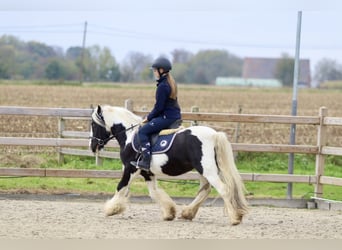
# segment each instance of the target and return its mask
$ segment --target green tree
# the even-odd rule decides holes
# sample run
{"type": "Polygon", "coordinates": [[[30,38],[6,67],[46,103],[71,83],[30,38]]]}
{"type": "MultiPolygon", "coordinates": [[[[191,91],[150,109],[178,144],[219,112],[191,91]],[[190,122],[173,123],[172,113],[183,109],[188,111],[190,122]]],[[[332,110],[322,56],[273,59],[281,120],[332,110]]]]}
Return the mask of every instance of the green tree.
{"type": "Polygon", "coordinates": [[[64,70],[62,65],[59,61],[55,60],[52,60],[47,66],[45,72],[47,78],[51,80],[54,79],[54,80],[59,79],[64,79],[64,70]]]}
{"type": "Polygon", "coordinates": [[[5,45],[0,47],[0,78],[4,79],[8,79],[12,77],[14,73],[15,67],[15,50],[13,46],[11,45],[5,45]]]}
{"type": "Polygon", "coordinates": [[[189,70],[189,64],[183,63],[174,63],[173,65],[172,74],[176,81],[176,82],[181,83],[188,83],[189,77],[188,78],[189,70]]]}
{"type": "Polygon", "coordinates": [[[115,59],[112,55],[109,48],[108,47],[104,47],[100,52],[98,60],[99,70],[99,76],[100,80],[111,81],[119,81],[120,77],[120,72],[118,64],[117,64],[115,59]]]}
{"type": "Polygon", "coordinates": [[[74,47],[69,47],[66,52],[66,57],[67,59],[75,61],[80,59],[81,57],[83,48],[78,46],[74,47]]]}
{"type": "Polygon", "coordinates": [[[275,75],[275,78],[282,82],[283,86],[285,86],[289,87],[293,86],[294,70],[294,59],[292,58],[287,54],[283,54],[282,57],[277,64],[276,67],[274,75],[275,75]]]}
{"type": "Polygon", "coordinates": [[[48,58],[55,57],[56,55],[56,53],[53,48],[42,43],[37,42],[33,41],[31,41],[27,43],[27,50],[33,55],[42,58],[48,58]]]}
{"type": "Polygon", "coordinates": [[[190,62],[194,55],[190,52],[186,50],[182,49],[176,49],[171,52],[171,53],[173,57],[173,68],[172,73],[174,77],[177,82],[185,83],[188,82],[189,74],[189,66],[190,62]]]}
{"type": "Polygon", "coordinates": [[[3,46],[9,45],[13,46],[16,50],[22,50],[26,46],[24,42],[20,41],[19,39],[14,36],[8,35],[4,35],[0,37],[0,47],[3,46]]]}

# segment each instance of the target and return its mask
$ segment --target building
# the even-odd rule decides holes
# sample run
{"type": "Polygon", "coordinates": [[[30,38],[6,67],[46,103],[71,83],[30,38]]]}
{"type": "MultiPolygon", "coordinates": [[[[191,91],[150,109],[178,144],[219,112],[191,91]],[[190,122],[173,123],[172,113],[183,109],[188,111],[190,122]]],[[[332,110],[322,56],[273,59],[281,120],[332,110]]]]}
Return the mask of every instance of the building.
{"type": "MultiPolygon", "coordinates": [[[[245,57],[243,65],[242,78],[247,79],[275,79],[275,73],[277,65],[281,58],[263,58],[245,57]]],[[[311,87],[310,60],[306,59],[301,59],[299,67],[299,77],[298,86],[305,87],[311,87]]]]}
{"type": "Polygon", "coordinates": [[[223,86],[242,87],[265,87],[269,88],[278,87],[282,87],[282,83],[277,79],[264,79],[250,78],[230,77],[218,77],[216,78],[216,82],[215,84],[219,86],[223,86]]]}

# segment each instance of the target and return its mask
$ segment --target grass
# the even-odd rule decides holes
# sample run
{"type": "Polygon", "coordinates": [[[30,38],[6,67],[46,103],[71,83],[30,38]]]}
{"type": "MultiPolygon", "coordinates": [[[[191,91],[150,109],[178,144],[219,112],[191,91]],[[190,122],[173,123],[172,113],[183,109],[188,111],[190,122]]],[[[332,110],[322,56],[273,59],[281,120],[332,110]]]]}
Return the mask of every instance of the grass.
{"type": "MultiPolygon", "coordinates": [[[[58,193],[95,193],[113,194],[119,181],[118,179],[76,178],[28,177],[0,177],[0,190],[7,192],[58,193]]],[[[236,163],[238,168],[241,173],[273,173],[286,174],[288,158],[287,154],[261,153],[239,153],[236,163]]],[[[90,169],[113,170],[121,170],[122,166],[120,160],[105,159],[101,167],[95,165],[94,158],[90,157],[72,156],[65,156],[65,163],[57,167],[67,169],[90,169]]],[[[271,198],[286,198],[287,192],[287,183],[251,182],[245,182],[249,197],[262,198],[266,197],[271,198]]],[[[194,197],[198,191],[199,181],[193,181],[159,180],[159,185],[166,190],[169,195],[176,197],[194,197]]],[[[295,155],[294,174],[301,174],[314,175],[315,171],[315,160],[313,155],[295,155]]],[[[303,184],[293,183],[293,198],[309,198],[313,196],[314,186],[309,184],[303,184]]],[[[334,163],[341,161],[340,157],[328,157],[326,161],[325,175],[329,176],[342,177],[342,173],[339,166],[334,163]]],[[[326,185],[324,187],[324,198],[335,200],[342,200],[342,187],[326,185]]],[[[139,178],[134,181],[131,186],[131,195],[148,195],[147,187],[144,181],[139,178]]],[[[57,162],[54,155],[41,155],[40,168],[56,168],[57,162]]],[[[217,192],[213,189],[210,196],[214,197],[218,196],[217,192]]],[[[8,162],[6,167],[10,167],[11,163],[8,162]]],[[[3,162],[0,166],[4,166],[3,162]]]]}

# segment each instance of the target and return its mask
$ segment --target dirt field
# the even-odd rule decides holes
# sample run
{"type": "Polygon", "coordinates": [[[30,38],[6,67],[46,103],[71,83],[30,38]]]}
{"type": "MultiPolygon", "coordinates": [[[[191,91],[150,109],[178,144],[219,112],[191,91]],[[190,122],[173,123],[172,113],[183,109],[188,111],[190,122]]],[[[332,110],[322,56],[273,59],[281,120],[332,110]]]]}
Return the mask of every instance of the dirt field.
{"type": "MultiPolygon", "coordinates": [[[[0,198],[0,239],[342,239],[342,211],[330,211],[263,207],[252,207],[250,213],[245,218],[242,224],[238,226],[230,226],[227,219],[223,214],[223,208],[219,206],[207,206],[201,207],[196,218],[190,222],[177,219],[173,221],[161,221],[158,205],[154,203],[131,203],[128,209],[124,214],[112,217],[105,217],[103,211],[103,201],[91,201],[87,200],[67,201],[32,200],[17,200],[5,198],[0,198]]],[[[178,212],[180,211],[181,205],[179,205],[178,212]]]]}

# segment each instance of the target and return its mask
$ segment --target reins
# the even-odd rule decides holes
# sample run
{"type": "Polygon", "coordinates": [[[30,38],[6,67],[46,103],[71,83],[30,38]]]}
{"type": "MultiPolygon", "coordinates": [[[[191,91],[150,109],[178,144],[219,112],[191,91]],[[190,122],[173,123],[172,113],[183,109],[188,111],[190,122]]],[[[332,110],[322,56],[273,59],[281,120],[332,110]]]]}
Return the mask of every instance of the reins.
{"type": "Polygon", "coordinates": [[[98,144],[98,145],[103,146],[111,140],[120,134],[124,132],[126,132],[140,125],[142,123],[138,123],[134,125],[130,125],[132,126],[128,128],[120,131],[117,133],[113,134],[109,137],[105,139],[101,139],[96,137],[89,137],[89,139],[93,139],[97,140],[98,144]]]}

